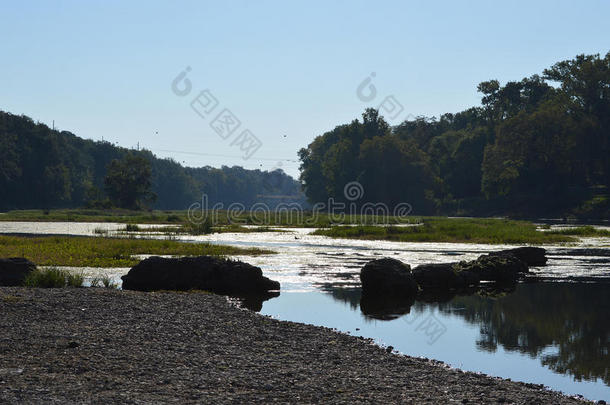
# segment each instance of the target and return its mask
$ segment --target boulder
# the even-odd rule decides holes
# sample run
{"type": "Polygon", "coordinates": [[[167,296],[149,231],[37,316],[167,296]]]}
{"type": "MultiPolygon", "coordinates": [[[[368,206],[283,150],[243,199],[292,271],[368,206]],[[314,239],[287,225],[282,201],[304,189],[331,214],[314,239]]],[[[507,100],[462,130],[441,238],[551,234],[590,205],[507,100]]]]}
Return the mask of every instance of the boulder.
{"type": "Polygon", "coordinates": [[[433,289],[434,290],[447,290],[457,288],[460,284],[460,280],[456,271],[454,268],[454,263],[436,263],[432,264],[423,264],[416,267],[413,271],[413,275],[419,287],[423,290],[433,289]]]}
{"type": "Polygon", "coordinates": [[[23,258],[8,258],[4,259],[0,258],[0,286],[20,286],[24,284],[24,281],[28,274],[36,269],[36,265],[27,259],[23,258]]]}
{"type": "Polygon", "coordinates": [[[221,294],[240,296],[256,294],[264,294],[270,290],[280,290],[280,284],[262,275],[261,269],[244,262],[209,256],[173,258],[165,258],[154,256],[142,261],[135,266],[122,278],[123,282],[122,288],[128,290],[152,291],[157,290],[204,290],[221,294]]]}
{"type": "Polygon", "coordinates": [[[537,247],[520,247],[518,248],[509,249],[496,252],[490,253],[491,256],[502,256],[511,255],[517,258],[523,262],[528,266],[542,266],[546,265],[547,259],[545,255],[547,251],[543,248],[537,247]]]}
{"type": "Polygon", "coordinates": [[[506,255],[482,255],[476,260],[467,262],[465,261],[456,264],[455,267],[458,272],[467,272],[476,275],[482,281],[507,282],[512,282],[516,281],[520,274],[528,273],[528,265],[513,255],[508,254],[506,255]]]}
{"type": "Polygon", "coordinates": [[[381,258],[369,262],[361,269],[360,276],[362,287],[362,295],[369,297],[381,297],[388,296],[409,297],[414,296],[417,292],[417,285],[411,272],[410,266],[392,258],[381,258]]]}

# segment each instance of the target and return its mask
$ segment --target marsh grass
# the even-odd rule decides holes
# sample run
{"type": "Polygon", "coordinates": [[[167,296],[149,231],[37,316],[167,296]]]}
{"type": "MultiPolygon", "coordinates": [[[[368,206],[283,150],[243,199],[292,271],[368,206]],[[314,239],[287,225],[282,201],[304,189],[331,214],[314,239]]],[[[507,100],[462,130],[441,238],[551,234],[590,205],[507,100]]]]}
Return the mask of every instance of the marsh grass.
{"type": "Polygon", "coordinates": [[[47,269],[37,269],[28,274],[24,282],[26,287],[45,288],[81,287],[83,286],[84,278],[83,274],[77,274],[55,268],[51,268],[47,269]]]}
{"type": "Polygon", "coordinates": [[[255,248],[243,248],[205,243],[187,243],[171,240],[94,237],[82,237],[44,236],[36,237],[4,236],[0,235],[0,257],[24,257],[41,266],[103,267],[130,267],[138,263],[140,259],[134,258],[133,255],[179,255],[188,256],[209,255],[220,256],[269,254],[274,252],[255,248]]]}
{"type": "Polygon", "coordinates": [[[123,230],[127,232],[138,232],[141,230],[139,226],[136,224],[126,224],[126,225],[123,230]]]}
{"type": "MultiPolygon", "coordinates": [[[[188,230],[190,225],[194,225],[191,229],[198,234],[204,234],[208,229],[204,227],[199,227],[189,221],[188,211],[184,210],[162,211],[158,210],[148,211],[138,211],[119,209],[60,209],[48,211],[46,215],[42,210],[16,210],[7,212],[0,216],[0,221],[63,222],[115,222],[127,224],[137,224],[182,225],[188,230]]],[[[336,215],[330,216],[325,213],[314,213],[306,211],[298,212],[289,212],[285,211],[275,212],[244,212],[237,215],[233,212],[230,216],[226,210],[210,211],[202,213],[208,220],[208,225],[215,228],[231,225],[252,225],[264,227],[272,226],[318,228],[330,226],[332,224],[356,224],[373,225],[380,222],[380,218],[372,215],[336,215]]],[[[419,220],[415,217],[390,217],[386,220],[391,224],[410,223],[419,220]]]]}
{"type": "Polygon", "coordinates": [[[463,243],[499,244],[545,244],[569,242],[573,242],[577,240],[569,235],[538,231],[533,223],[525,221],[517,221],[502,219],[448,218],[421,218],[421,225],[400,227],[396,226],[336,226],[325,229],[318,229],[313,234],[339,238],[347,238],[412,242],[440,242],[463,243]]]}
{"type": "Polygon", "coordinates": [[[108,230],[100,227],[96,227],[95,229],[94,227],[93,233],[97,235],[108,235],[108,230]]]}
{"type": "Polygon", "coordinates": [[[114,289],[118,288],[118,284],[112,281],[112,280],[113,279],[108,276],[104,276],[100,277],[95,277],[91,280],[90,285],[92,287],[101,287],[105,288],[114,289]]]}
{"type": "Polygon", "coordinates": [[[209,234],[213,232],[212,224],[210,220],[206,219],[201,223],[187,222],[180,227],[180,232],[185,233],[192,235],[200,235],[209,234]]]}
{"type": "Polygon", "coordinates": [[[610,231],[596,228],[592,226],[584,226],[580,227],[573,227],[562,229],[548,231],[547,233],[558,235],[565,235],[587,237],[610,237],[610,231]]]}

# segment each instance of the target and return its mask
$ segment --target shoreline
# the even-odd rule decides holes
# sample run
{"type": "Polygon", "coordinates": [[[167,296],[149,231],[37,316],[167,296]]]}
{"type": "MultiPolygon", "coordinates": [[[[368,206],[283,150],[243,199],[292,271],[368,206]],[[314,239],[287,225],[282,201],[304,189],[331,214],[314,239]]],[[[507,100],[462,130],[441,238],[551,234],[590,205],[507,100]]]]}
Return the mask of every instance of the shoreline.
{"type": "Polygon", "coordinates": [[[232,305],[225,297],[211,294],[166,292],[146,293],[95,288],[69,289],[32,289],[16,287],[0,287],[0,311],[3,315],[0,347],[0,402],[106,402],[137,403],[164,402],[341,402],[472,403],[550,403],[567,404],[588,403],[583,400],[545,389],[540,385],[514,381],[450,368],[441,362],[392,353],[368,339],[353,336],[328,328],[273,319],[232,305]]]}

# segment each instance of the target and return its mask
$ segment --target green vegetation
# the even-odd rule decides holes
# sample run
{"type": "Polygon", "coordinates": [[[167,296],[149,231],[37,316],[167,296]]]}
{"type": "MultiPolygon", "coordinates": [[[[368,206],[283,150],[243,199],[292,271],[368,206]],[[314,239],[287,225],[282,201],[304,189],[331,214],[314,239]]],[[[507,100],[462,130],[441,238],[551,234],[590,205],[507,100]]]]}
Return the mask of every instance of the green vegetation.
{"type": "Polygon", "coordinates": [[[501,84],[496,80],[484,81],[477,86],[482,96],[482,105],[456,113],[449,113],[430,118],[422,117],[391,127],[376,110],[366,109],[361,119],[340,126],[315,138],[307,147],[300,150],[301,170],[300,178],[309,201],[326,203],[331,197],[337,203],[355,204],[359,207],[366,203],[385,203],[391,208],[401,203],[410,203],[416,215],[492,216],[500,214],[515,217],[574,217],[602,219],[610,217],[610,75],[610,52],[603,57],[596,55],[580,55],[571,60],[559,62],[537,75],[501,84]],[[364,191],[360,198],[349,199],[343,194],[346,184],[358,180],[364,191]]]}
{"type": "Polygon", "coordinates": [[[414,226],[337,226],[326,229],[319,229],[313,234],[341,238],[384,240],[407,242],[441,242],[464,243],[502,244],[542,244],[572,242],[577,240],[572,237],[556,233],[537,231],[535,225],[529,222],[500,219],[439,218],[422,218],[422,224],[414,226]]]}
{"type": "MultiPolygon", "coordinates": [[[[173,224],[187,221],[187,215],[186,211],[144,211],[120,209],[55,209],[53,210],[15,210],[9,211],[0,215],[0,221],[17,221],[40,222],[113,222],[130,224],[173,224]]],[[[106,230],[100,229],[103,234],[106,230]]]]}
{"type": "Polygon", "coordinates": [[[130,267],[141,261],[133,255],[253,255],[268,254],[274,252],[253,248],[240,248],[222,245],[186,243],[169,240],[158,240],[94,237],[28,237],[0,236],[0,257],[24,257],[41,266],[105,267],[130,267]]]}
{"type": "Polygon", "coordinates": [[[211,221],[207,219],[201,223],[187,222],[180,227],[177,232],[190,234],[191,235],[198,235],[209,234],[213,232],[211,221]]]}
{"type": "MultiPolygon", "coordinates": [[[[57,222],[112,222],[130,224],[148,224],[169,225],[146,229],[146,231],[163,232],[171,233],[177,230],[176,226],[181,226],[183,231],[188,234],[191,229],[196,234],[202,234],[206,232],[196,232],[201,229],[205,230],[205,221],[200,225],[190,222],[187,211],[153,211],[147,212],[116,209],[62,209],[60,210],[34,210],[15,210],[0,214],[0,221],[57,222]]],[[[242,225],[248,225],[256,227],[261,231],[270,227],[304,227],[317,228],[330,226],[332,224],[378,224],[381,218],[371,215],[337,215],[332,218],[324,212],[314,214],[310,211],[300,212],[280,212],[276,213],[246,212],[230,216],[224,209],[214,212],[210,211],[206,213],[213,232],[250,232],[242,225]]],[[[412,223],[415,218],[387,217],[387,222],[391,224],[412,223]]],[[[93,231],[103,235],[108,233],[105,229],[100,228],[93,231]]],[[[127,232],[127,227],[122,230],[127,232]]]]}
{"type": "MultiPolygon", "coordinates": [[[[129,153],[121,159],[114,159],[107,165],[107,173],[104,179],[104,187],[110,203],[109,205],[130,209],[139,209],[144,208],[146,203],[156,200],[157,195],[150,191],[151,185],[151,164],[145,157],[129,153]]],[[[90,199],[92,205],[99,204],[100,200],[90,199]]],[[[103,206],[105,202],[101,202],[103,206]]]]}
{"type": "Polygon", "coordinates": [[[109,142],[82,139],[67,131],[56,131],[27,117],[0,111],[0,189],[2,193],[0,207],[2,211],[19,208],[68,208],[88,206],[92,208],[108,208],[112,205],[135,207],[150,197],[149,190],[158,196],[152,208],[163,209],[185,209],[196,202],[202,203],[202,194],[206,192],[209,208],[220,202],[226,207],[233,203],[241,203],[247,206],[260,202],[273,206],[280,202],[304,202],[298,182],[279,169],[273,171],[247,170],[239,166],[215,168],[207,166],[198,168],[188,168],[171,159],[160,159],[147,150],[137,151],[115,146],[109,142]],[[137,177],[150,180],[150,188],[128,179],[126,175],[131,172],[137,177]],[[126,161],[137,162],[137,171],[125,166],[126,161]],[[136,185],[129,189],[128,184],[136,185]]]}
{"type": "Polygon", "coordinates": [[[25,286],[29,287],[44,288],[83,287],[84,277],[82,274],[77,274],[55,268],[50,268],[45,270],[37,269],[35,270],[28,275],[25,280],[25,286]]]}
{"type": "Polygon", "coordinates": [[[124,229],[124,231],[129,232],[138,232],[140,231],[140,227],[136,224],[127,224],[124,229]]]}
{"type": "Polygon", "coordinates": [[[114,282],[113,282],[111,278],[107,276],[102,276],[104,277],[96,277],[91,280],[90,285],[92,287],[102,287],[111,289],[115,289],[119,286],[114,282]]]}
{"type": "Polygon", "coordinates": [[[598,229],[592,226],[584,226],[580,227],[573,227],[562,229],[549,231],[547,232],[551,234],[564,235],[568,235],[586,237],[610,237],[610,231],[602,229],[598,229]]]}

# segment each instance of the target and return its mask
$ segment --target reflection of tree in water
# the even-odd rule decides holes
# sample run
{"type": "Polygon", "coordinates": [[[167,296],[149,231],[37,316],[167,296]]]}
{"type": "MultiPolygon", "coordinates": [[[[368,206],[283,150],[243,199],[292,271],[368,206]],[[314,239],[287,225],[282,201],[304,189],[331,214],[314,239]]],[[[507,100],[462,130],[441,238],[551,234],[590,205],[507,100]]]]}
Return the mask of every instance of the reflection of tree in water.
{"type": "Polygon", "coordinates": [[[358,309],[360,301],[361,295],[361,288],[356,288],[335,283],[326,283],[318,285],[322,290],[331,294],[333,299],[339,301],[344,302],[348,304],[352,310],[358,309]]]}
{"type": "Polygon", "coordinates": [[[542,364],[557,372],[571,375],[578,380],[590,380],[601,378],[606,384],[610,384],[608,369],[610,362],[610,324],[607,317],[610,312],[610,284],[539,283],[536,284],[520,284],[514,293],[502,297],[460,296],[447,303],[438,304],[441,311],[463,317],[467,322],[480,325],[480,338],[477,344],[482,350],[495,351],[498,345],[502,345],[505,349],[528,354],[533,357],[541,357],[542,364]],[[552,353],[543,353],[544,349],[552,349],[552,353]]]}

